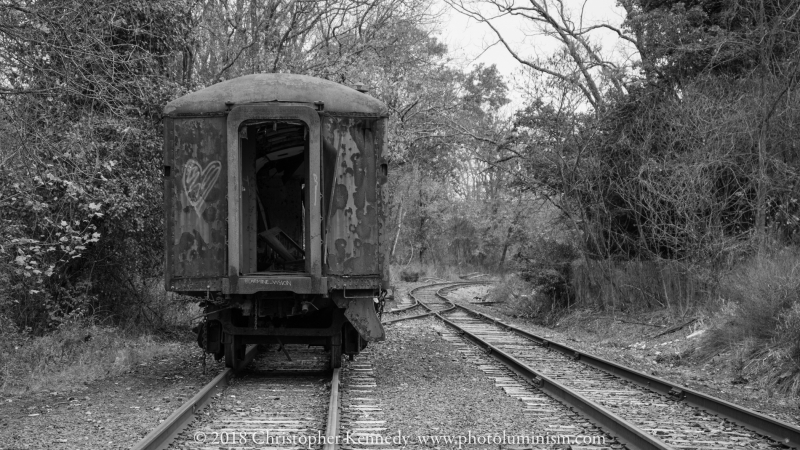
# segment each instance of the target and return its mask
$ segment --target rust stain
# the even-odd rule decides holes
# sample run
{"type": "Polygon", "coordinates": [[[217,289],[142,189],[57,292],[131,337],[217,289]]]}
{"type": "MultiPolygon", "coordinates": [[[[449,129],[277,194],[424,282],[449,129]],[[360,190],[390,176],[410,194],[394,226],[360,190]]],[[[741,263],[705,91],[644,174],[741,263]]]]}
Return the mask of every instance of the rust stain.
{"type": "Polygon", "coordinates": [[[370,119],[338,117],[325,117],[323,123],[323,141],[328,151],[337,153],[331,176],[332,188],[326,235],[326,259],[329,273],[346,275],[379,274],[378,257],[378,221],[376,157],[375,146],[370,119]]]}

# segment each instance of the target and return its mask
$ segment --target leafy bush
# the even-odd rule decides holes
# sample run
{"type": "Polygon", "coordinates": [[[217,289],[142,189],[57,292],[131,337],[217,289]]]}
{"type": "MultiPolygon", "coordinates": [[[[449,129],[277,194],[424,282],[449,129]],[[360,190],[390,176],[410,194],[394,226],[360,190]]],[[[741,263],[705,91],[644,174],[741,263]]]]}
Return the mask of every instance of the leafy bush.
{"type": "MultiPolygon", "coordinates": [[[[160,275],[163,241],[153,237],[162,235],[161,145],[159,115],[163,104],[184,90],[170,78],[165,65],[174,47],[179,47],[185,29],[176,21],[185,6],[180,0],[138,3],[61,0],[47,3],[35,3],[10,15],[0,14],[0,29],[15,29],[14,45],[0,45],[0,74],[5,95],[0,100],[0,224],[0,315],[37,335],[80,317],[98,313],[117,320],[140,306],[151,279],[160,275]]],[[[0,30],[0,42],[9,38],[0,30]]]]}
{"type": "Polygon", "coordinates": [[[560,305],[567,306],[574,297],[572,291],[570,283],[571,277],[571,264],[578,256],[577,251],[572,245],[543,238],[539,238],[523,245],[514,257],[518,272],[523,280],[536,286],[537,292],[549,298],[560,305]]]}
{"type": "Polygon", "coordinates": [[[403,269],[400,273],[400,279],[405,282],[416,282],[419,280],[420,276],[424,276],[425,274],[424,272],[420,272],[411,270],[403,269]]]}

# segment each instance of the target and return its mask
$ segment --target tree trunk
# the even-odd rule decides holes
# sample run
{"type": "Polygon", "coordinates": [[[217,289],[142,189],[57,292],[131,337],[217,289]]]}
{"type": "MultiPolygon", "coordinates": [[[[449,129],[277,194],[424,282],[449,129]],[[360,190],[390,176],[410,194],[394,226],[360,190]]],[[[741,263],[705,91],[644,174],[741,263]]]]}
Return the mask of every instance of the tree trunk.
{"type": "Polygon", "coordinates": [[[510,245],[513,227],[509,227],[507,233],[507,237],[504,243],[503,249],[502,251],[500,260],[498,264],[498,271],[502,273],[504,262],[506,257],[507,251],[510,245]]]}

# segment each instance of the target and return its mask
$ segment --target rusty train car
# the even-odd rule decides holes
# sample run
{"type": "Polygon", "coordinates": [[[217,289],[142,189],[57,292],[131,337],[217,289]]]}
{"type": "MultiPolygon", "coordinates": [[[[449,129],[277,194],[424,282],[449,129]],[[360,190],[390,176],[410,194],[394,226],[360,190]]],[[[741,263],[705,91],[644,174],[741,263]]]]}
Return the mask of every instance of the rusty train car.
{"type": "Polygon", "coordinates": [[[387,108],[365,92],[319,78],[289,74],[256,74],[225,81],[173,100],[164,109],[164,157],[166,232],[165,289],[195,297],[204,309],[204,320],[197,329],[199,345],[234,368],[243,358],[247,344],[309,344],[329,348],[331,367],[340,367],[342,355],[355,355],[370,341],[382,340],[385,336],[376,309],[388,288],[387,240],[382,236],[386,197],[387,163],[383,156],[386,145],[387,108]]]}

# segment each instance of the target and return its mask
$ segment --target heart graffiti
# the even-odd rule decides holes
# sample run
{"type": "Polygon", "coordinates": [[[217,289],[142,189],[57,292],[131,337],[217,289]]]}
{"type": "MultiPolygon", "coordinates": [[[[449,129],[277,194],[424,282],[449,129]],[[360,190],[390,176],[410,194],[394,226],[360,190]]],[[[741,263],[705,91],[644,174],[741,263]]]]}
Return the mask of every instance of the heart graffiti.
{"type": "Polygon", "coordinates": [[[189,159],[184,165],[183,182],[184,191],[188,198],[189,202],[194,208],[197,214],[201,216],[205,207],[205,201],[220,175],[222,165],[220,161],[212,161],[203,169],[200,163],[193,159],[189,159]]]}

